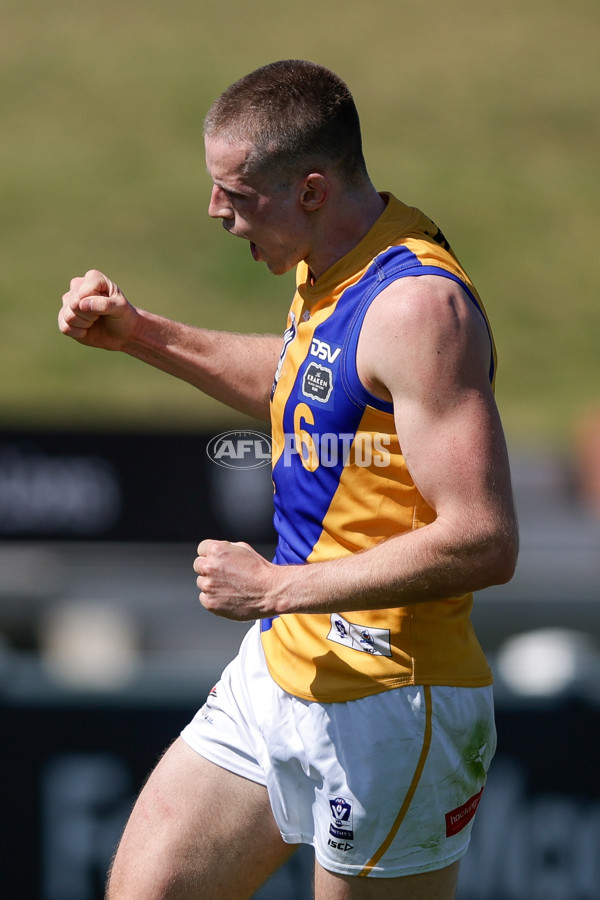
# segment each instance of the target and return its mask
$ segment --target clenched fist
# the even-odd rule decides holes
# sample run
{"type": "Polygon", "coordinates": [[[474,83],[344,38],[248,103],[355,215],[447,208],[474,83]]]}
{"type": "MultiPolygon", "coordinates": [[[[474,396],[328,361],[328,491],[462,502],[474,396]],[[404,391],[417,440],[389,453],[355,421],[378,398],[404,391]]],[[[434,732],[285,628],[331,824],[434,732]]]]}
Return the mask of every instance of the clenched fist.
{"type": "Polygon", "coordinates": [[[127,300],[118,287],[102,273],[96,270],[90,270],[82,277],[73,278],[70,283],[70,289],[62,297],[62,307],[58,316],[59,329],[66,335],[85,345],[111,350],[123,349],[124,344],[134,333],[139,317],[137,311],[127,300]]]}
{"type": "Polygon", "coordinates": [[[279,567],[267,561],[245,542],[232,543],[225,541],[203,540],[198,547],[198,554],[193,567],[197,575],[197,585],[200,592],[200,601],[205,608],[216,615],[239,621],[248,621],[276,614],[274,590],[279,567]]]}

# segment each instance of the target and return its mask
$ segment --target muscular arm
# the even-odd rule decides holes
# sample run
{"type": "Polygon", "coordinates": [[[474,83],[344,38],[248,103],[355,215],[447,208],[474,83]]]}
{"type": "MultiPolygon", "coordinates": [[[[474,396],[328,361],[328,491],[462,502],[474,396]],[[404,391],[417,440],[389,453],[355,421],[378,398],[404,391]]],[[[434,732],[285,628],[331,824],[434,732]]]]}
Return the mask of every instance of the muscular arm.
{"type": "Polygon", "coordinates": [[[358,349],[359,375],[372,392],[393,402],[398,435],[409,470],[422,496],[437,513],[433,524],[394,537],[370,549],[342,559],[303,566],[276,567],[252,556],[244,546],[210,543],[197,562],[195,571],[207,573],[198,583],[210,592],[200,597],[208,608],[225,616],[252,618],[288,612],[330,612],[397,606],[456,595],[507,581],[514,571],[517,549],[517,533],[505,442],[488,378],[490,343],[483,318],[460,288],[445,279],[426,276],[396,282],[374,301],[365,320],[358,349]]]}
{"type": "Polygon", "coordinates": [[[187,382],[229,406],[257,418],[268,419],[270,391],[281,345],[281,338],[273,335],[249,335],[200,329],[164,318],[133,307],[115,284],[99,272],[92,270],[83,277],[72,279],[70,290],[63,296],[63,304],[59,316],[59,327],[63,333],[88,346],[123,352],[187,382]]]}

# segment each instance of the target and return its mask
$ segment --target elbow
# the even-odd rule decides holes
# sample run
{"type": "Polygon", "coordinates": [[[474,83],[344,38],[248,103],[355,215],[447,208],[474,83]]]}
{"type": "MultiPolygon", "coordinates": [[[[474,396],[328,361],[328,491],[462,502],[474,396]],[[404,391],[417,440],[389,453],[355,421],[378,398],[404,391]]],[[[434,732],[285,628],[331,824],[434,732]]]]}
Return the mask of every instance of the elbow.
{"type": "Polygon", "coordinates": [[[485,554],[488,586],[506,584],[512,579],[515,573],[518,558],[519,546],[518,532],[516,526],[508,532],[504,531],[500,534],[495,534],[488,543],[487,554],[485,554]]]}
{"type": "Polygon", "coordinates": [[[498,585],[506,584],[512,579],[516,571],[517,555],[516,553],[504,553],[499,559],[496,564],[494,581],[491,583],[498,585]]]}

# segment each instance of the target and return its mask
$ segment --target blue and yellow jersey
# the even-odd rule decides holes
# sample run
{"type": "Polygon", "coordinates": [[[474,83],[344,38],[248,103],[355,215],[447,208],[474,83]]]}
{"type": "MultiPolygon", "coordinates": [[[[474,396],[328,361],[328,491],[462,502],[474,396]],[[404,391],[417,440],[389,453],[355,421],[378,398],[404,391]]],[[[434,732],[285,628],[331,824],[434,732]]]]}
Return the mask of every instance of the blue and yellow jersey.
{"type": "MultiPolygon", "coordinates": [[[[341,557],[373,546],[388,538],[430,524],[436,515],[421,496],[408,471],[395,428],[392,404],[378,399],[365,389],[357,375],[356,352],[363,319],[372,300],[391,282],[401,277],[435,274],[458,282],[485,319],[485,313],[476,291],[439,230],[425,215],[386,194],[387,209],[360,243],[311,286],[306,264],[298,266],[296,293],[292,303],[271,402],[275,523],[278,536],[276,564],[307,564],[341,557]]],[[[330,614],[288,614],[261,621],[262,639],[270,674],[283,689],[297,696],[326,702],[349,700],[407,684],[483,685],[491,683],[491,674],[470,622],[472,594],[447,599],[422,602],[404,607],[330,614]]],[[[494,380],[496,356],[490,331],[490,380],[494,380]]]]}

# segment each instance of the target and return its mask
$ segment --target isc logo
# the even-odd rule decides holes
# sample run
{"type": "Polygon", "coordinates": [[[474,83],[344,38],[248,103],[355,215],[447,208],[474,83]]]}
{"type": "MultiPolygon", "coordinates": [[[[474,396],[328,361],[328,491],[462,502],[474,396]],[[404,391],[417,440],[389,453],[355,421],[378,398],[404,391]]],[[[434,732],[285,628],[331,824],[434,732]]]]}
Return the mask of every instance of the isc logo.
{"type": "Polygon", "coordinates": [[[329,344],[314,337],[310,349],[310,354],[322,360],[332,363],[336,360],[342,349],[338,347],[334,351],[329,344]]]}
{"type": "Polygon", "coordinates": [[[353,845],[347,842],[343,841],[341,842],[332,840],[330,837],[328,840],[328,845],[336,849],[341,850],[345,852],[349,850],[353,849],[353,845]]]}
{"type": "Polygon", "coordinates": [[[234,469],[245,468],[256,468],[270,464],[272,456],[272,441],[270,437],[262,433],[253,431],[231,431],[222,433],[211,439],[207,446],[207,454],[212,461],[221,466],[234,469]]]}

